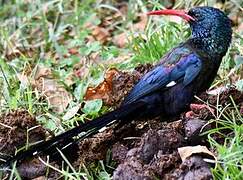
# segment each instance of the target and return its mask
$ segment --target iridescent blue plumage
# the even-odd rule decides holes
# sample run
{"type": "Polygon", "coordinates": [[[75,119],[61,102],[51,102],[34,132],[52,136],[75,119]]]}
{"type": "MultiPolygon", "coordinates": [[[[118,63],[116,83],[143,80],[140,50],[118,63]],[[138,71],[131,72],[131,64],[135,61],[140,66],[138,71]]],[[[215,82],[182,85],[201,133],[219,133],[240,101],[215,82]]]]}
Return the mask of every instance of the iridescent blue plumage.
{"type": "Polygon", "coordinates": [[[194,43],[196,46],[206,53],[211,56],[224,56],[226,53],[230,44],[232,36],[231,22],[227,16],[221,11],[218,9],[211,7],[198,7],[196,8],[192,8],[188,13],[188,15],[193,16],[196,20],[196,22],[189,22],[192,30],[192,35],[194,43]]]}
{"type": "Polygon", "coordinates": [[[3,166],[7,166],[16,160],[20,160],[38,153],[50,153],[50,150],[59,146],[63,147],[73,141],[72,137],[79,135],[79,139],[83,139],[95,133],[100,129],[117,120],[124,122],[131,120],[138,117],[151,117],[159,115],[175,115],[183,111],[191,102],[194,96],[199,93],[206,90],[210,86],[216,75],[222,58],[226,53],[231,41],[232,35],[231,23],[225,14],[219,10],[211,7],[197,7],[191,9],[187,14],[182,11],[169,10],[161,12],[155,12],[150,14],[169,14],[181,16],[188,21],[192,30],[192,37],[184,43],[173,49],[162,58],[156,67],[145,75],[134,87],[123,103],[121,107],[116,110],[78,127],[76,127],[64,133],[59,135],[52,139],[38,144],[23,152],[18,152],[17,155],[9,159],[3,166]],[[82,131],[87,133],[80,134],[82,131]]]}
{"type": "Polygon", "coordinates": [[[195,95],[207,89],[210,85],[215,77],[223,56],[225,55],[230,44],[232,33],[230,21],[225,14],[217,9],[209,7],[198,7],[190,10],[188,14],[193,17],[195,21],[190,20],[189,23],[192,30],[192,38],[170,51],[153,70],[147,73],[136,85],[126,98],[123,104],[125,105],[137,101],[144,101],[147,105],[147,111],[141,112],[142,116],[149,116],[161,114],[168,115],[173,115],[177,114],[186,108],[192,100],[195,95]],[[168,86],[169,82],[173,82],[173,86],[168,86]]]}
{"type": "MultiPolygon", "coordinates": [[[[143,97],[147,95],[155,92],[159,90],[166,90],[172,87],[167,87],[168,84],[173,81],[175,84],[180,83],[184,84],[183,85],[183,86],[187,86],[189,84],[196,78],[200,71],[202,66],[202,63],[198,55],[194,53],[191,51],[186,51],[187,53],[182,54],[178,55],[173,53],[174,57],[178,56],[177,62],[175,62],[173,58],[172,60],[167,58],[163,59],[164,62],[166,62],[166,65],[162,64],[156,67],[151,71],[146,74],[136,85],[129,94],[124,101],[123,104],[126,104],[131,103],[143,98],[143,97]]],[[[178,48],[178,49],[182,50],[182,47],[178,48]]],[[[174,49],[177,53],[176,49],[174,49]]]]}

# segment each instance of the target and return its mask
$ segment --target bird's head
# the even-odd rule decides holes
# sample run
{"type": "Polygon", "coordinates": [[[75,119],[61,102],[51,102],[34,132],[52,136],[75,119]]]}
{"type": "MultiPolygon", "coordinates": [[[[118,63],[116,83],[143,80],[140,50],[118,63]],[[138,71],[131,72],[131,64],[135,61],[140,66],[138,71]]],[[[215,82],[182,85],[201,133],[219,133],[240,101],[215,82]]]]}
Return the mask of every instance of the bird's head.
{"type": "Polygon", "coordinates": [[[170,9],[154,11],[148,13],[148,15],[172,15],[179,16],[187,21],[190,25],[192,32],[192,37],[191,39],[197,47],[205,51],[214,55],[218,55],[222,56],[225,55],[230,44],[232,36],[231,21],[223,12],[218,9],[211,7],[203,6],[205,7],[196,7],[189,10],[188,12],[183,10],[176,10],[170,9]]]}

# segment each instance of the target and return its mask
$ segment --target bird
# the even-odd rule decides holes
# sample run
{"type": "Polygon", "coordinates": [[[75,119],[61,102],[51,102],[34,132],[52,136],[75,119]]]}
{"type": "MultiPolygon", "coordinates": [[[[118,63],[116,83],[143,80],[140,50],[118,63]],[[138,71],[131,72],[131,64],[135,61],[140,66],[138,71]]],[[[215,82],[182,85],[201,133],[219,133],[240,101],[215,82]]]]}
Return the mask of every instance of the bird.
{"type": "Polygon", "coordinates": [[[167,15],[178,16],[184,19],[190,25],[191,35],[186,41],[179,44],[163,56],[154,67],[154,68],[145,74],[135,85],[125,98],[120,107],[97,118],[67,131],[50,139],[29,147],[28,150],[20,151],[14,156],[6,158],[4,162],[0,164],[0,168],[9,167],[13,162],[18,161],[41,154],[50,154],[52,149],[59,148],[60,144],[64,147],[76,140],[81,140],[91,136],[97,133],[103,128],[110,126],[112,124],[121,122],[126,123],[134,119],[141,118],[150,118],[158,116],[172,116],[177,115],[185,110],[193,100],[194,96],[208,89],[215,78],[221,62],[230,47],[232,36],[232,32],[231,21],[224,12],[216,8],[207,6],[194,7],[188,10],[165,9],[152,11],[147,13],[149,16],[154,15],[167,15]]]}

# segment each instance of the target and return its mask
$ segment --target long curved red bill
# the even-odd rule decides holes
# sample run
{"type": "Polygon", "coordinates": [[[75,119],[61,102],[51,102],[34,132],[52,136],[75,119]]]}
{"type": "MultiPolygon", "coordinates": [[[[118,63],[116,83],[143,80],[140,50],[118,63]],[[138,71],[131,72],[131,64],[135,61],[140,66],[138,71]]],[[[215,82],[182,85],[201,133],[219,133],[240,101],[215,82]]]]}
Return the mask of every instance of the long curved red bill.
{"type": "Polygon", "coordinates": [[[186,20],[187,21],[195,21],[195,20],[192,16],[188,15],[186,11],[182,10],[167,9],[165,10],[160,10],[148,12],[147,15],[171,15],[178,16],[186,20]]]}

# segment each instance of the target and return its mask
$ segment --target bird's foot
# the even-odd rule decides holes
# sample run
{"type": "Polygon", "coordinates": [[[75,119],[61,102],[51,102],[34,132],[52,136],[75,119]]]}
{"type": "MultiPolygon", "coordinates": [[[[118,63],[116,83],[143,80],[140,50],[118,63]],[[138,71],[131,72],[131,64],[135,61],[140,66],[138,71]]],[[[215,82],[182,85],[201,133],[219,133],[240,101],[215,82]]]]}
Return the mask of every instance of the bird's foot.
{"type": "Polygon", "coordinates": [[[190,118],[201,117],[201,118],[209,115],[214,115],[214,112],[215,110],[207,105],[203,104],[190,104],[190,107],[191,111],[188,111],[185,115],[186,118],[190,118]]]}
{"type": "Polygon", "coordinates": [[[195,117],[195,113],[192,111],[188,111],[187,113],[186,111],[185,117],[189,119],[191,119],[195,117]]]}

